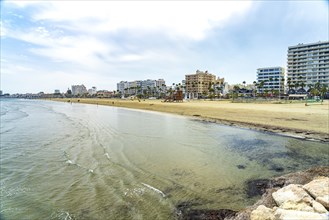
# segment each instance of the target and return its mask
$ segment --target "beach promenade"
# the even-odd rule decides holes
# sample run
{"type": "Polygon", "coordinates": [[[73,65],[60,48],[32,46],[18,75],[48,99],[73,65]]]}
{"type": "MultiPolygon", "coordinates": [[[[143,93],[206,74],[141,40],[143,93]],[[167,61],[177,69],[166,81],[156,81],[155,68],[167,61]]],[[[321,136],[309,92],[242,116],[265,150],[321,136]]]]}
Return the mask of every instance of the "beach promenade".
{"type": "Polygon", "coordinates": [[[162,112],[170,113],[187,116],[191,116],[197,119],[212,122],[253,129],[278,133],[285,135],[309,139],[314,139],[324,141],[329,141],[329,104],[328,100],[324,101],[322,105],[318,104],[307,106],[303,103],[275,104],[268,103],[264,104],[246,103],[233,103],[227,100],[222,101],[196,100],[185,101],[182,103],[167,103],[160,100],[153,100],[107,99],[96,99],[68,98],[66,99],[51,99],[57,101],[104,105],[162,112]]]}

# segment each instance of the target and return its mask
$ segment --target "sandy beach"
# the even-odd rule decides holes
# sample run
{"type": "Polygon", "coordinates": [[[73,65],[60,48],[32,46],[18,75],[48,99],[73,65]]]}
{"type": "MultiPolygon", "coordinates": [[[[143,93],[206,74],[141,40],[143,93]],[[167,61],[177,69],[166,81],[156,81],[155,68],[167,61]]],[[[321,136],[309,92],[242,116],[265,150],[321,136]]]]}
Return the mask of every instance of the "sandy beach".
{"type": "Polygon", "coordinates": [[[302,138],[329,142],[329,104],[328,99],[321,104],[314,104],[306,107],[304,103],[277,104],[233,103],[227,100],[223,101],[197,100],[185,101],[182,103],[167,103],[160,100],[140,100],[106,99],[86,99],[69,98],[65,99],[52,99],[52,100],[65,102],[95,104],[146,110],[170,113],[193,117],[200,120],[253,129],[302,138]]]}

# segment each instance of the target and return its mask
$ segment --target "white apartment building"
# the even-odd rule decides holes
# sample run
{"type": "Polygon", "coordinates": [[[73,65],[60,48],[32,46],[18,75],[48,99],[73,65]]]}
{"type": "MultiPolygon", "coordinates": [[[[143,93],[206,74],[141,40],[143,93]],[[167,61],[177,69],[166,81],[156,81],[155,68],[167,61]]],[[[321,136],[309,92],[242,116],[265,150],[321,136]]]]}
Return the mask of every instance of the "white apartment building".
{"type": "Polygon", "coordinates": [[[299,44],[295,46],[288,47],[287,66],[287,75],[288,81],[294,85],[297,83],[298,85],[304,84],[306,89],[308,88],[308,85],[313,85],[317,83],[324,84],[329,86],[329,41],[321,42],[305,44],[299,44]]]}
{"type": "Polygon", "coordinates": [[[281,93],[285,92],[284,91],[285,69],[282,67],[266,67],[262,68],[258,68],[257,71],[257,84],[259,85],[263,84],[263,87],[258,86],[258,92],[262,93],[266,90],[270,92],[274,90],[279,92],[281,93]]]}
{"type": "Polygon", "coordinates": [[[148,80],[143,80],[141,83],[142,91],[147,90],[150,88],[150,89],[154,89],[156,86],[156,80],[146,79],[148,80]]]}
{"type": "Polygon", "coordinates": [[[166,92],[166,88],[165,81],[164,79],[160,79],[156,80],[156,86],[157,90],[160,90],[160,92],[166,92]]]}
{"type": "Polygon", "coordinates": [[[122,81],[118,83],[117,84],[117,90],[123,94],[128,95],[136,95],[137,93],[150,92],[154,93],[165,92],[166,90],[165,81],[166,80],[162,79],[155,80],[149,79],[145,80],[137,80],[129,82],[127,81],[122,81]]]}
{"type": "Polygon", "coordinates": [[[128,82],[128,88],[127,86],[128,93],[129,95],[133,95],[137,93],[139,90],[140,92],[141,86],[141,81],[139,80],[134,80],[136,81],[128,82]]]}
{"type": "Polygon", "coordinates": [[[88,90],[89,95],[96,95],[97,93],[97,89],[94,85],[92,88],[88,90]]]}
{"type": "Polygon", "coordinates": [[[117,91],[121,93],[122,94],[124,94],[126,88],[128,88],[128,82],[126,81],[122,81],[118,83],[117,84],[117,91]]]}
{"type": "Polygon", "coordinates": [[[87,93],[87,91],[86,87],[82,84],[83,85],[74,85],[70,86],[72,87],[72,95],[82,95],[86,93],[87,93]]]}

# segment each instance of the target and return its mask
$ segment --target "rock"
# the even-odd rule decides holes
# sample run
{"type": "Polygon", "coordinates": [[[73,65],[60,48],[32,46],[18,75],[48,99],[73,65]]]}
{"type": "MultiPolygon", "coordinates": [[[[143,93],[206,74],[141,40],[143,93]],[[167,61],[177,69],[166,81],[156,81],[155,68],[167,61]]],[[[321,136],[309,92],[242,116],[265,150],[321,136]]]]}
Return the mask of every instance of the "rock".
{"type": "Polygon", "coordinates": [[[272,189],[267,189],[265,193],[262,196],[260,200],[259,200],[252,206],[254,210],[257,206],[263,205],[269,208],[272,208],[276,206],[276,203],[272,196],[272,193],[277,191],[279,189],[277,188],[270,188],[272,189]]]}
{"type": "Polygon", "coordinates": [[[311,196],[307,194],[307,192],[303,189],[301,185],[294,184],[290,184],[290,185],[280,189],[272,194],[272,196],[278,206],[282,208],[289,209],[296,209],[306,211],[310,211],[314,209],[309,205],[311,205],[313,200],[311,196]]]}
{"type": "MultiPolygon", "coordinates": [[[[289,210],[284,210],[281,208],[274,207],[277,205],[275,200],[273,199],[272,194],[280,188],[287,186],[291,184],[298,184],[303,185],[309,183],[320,176],[324,176],[329,177],[329,166],[320,166],[311,168],[305,171],[300,171],[271,179],[266,179],[250,180],[246,182],[246,190],[248,197],[253,197],[262,194],[262,198],[255,203],[255,204],[240,211],[233,216],[229,217],[225,217],[225,220],[250,220],[251,215],[252,211],[256,209],[261,205],[271,208],[278,218],[276,219],[290,219],[288,220],[305,219],[309,220],[312,219],[324,219],[329,220],[329,213],[324,214],[316,213],[319,209],[318,204],[312,202],[315,200],[309,195],[301,200],[307,210],[312,210],[312,212],[299,211],[289,210]]],[[[318,202],[329,210],[329,195],[322,195],[321,197],[317,197],[316,200],[318,202]]]]}
{"type": "Polygon", "coordinates": [[[326,213],[328,212],[324,206],[318,202],[317,201],[313,201],[312,204],[312,206],[315,212],[322,213],[326,213]]]}
{"type": "Polygon", "coordinates": [[[329,195],[329,177],[320,177],[316,179],[303,186],[304,189],[311,194],[314,198],[322,196],[329,195]]]}
{"type": "Polygon", "coordinates": [[[326,214],[322,214],[311,212],[300,211],[292,210],[287,210],[279,208],[275,210],[274,214],[276,219],[281,220],[322,220],[328,220],[328,215],[326,214]]]}
{"type": "Polygon", "coordinates": [[[329,195],[324,195],[326,196],[320,196],[316,198],[316,201],[323,205],[323,206],[329,210],[329,195]]]}
{"type": "Polygon", "coordinates": [[[280,208],[288,210],[294,210],[310,212],[314,212],[314,211],[313,207],[308,204],[308,203],[303,202],[289,201],[291,200],[284,202],[280,207],[280,208]]]}
{"type": "Polygon", "coordinates": [[[250,219],[253,220],[275,220],[275,217],[272,209],[265,207],[267,206],[259,205],[256,210],[252,211],[251,214],[250,219]]]}
{"type": "Polygon", "coordinates": [[[301,171],[289,174],[276,178],[273,179],[274,182],[278,180],[279,179],[284,182],[285,187],[286,186],[290,184],[299,184],[303,185],[308,183],[316,178],[316,177],[321,176],[325,176],[329,177],[329,166],[324,166],[320,167],[317,167],[311,168],[305,171],[301,171]]]}

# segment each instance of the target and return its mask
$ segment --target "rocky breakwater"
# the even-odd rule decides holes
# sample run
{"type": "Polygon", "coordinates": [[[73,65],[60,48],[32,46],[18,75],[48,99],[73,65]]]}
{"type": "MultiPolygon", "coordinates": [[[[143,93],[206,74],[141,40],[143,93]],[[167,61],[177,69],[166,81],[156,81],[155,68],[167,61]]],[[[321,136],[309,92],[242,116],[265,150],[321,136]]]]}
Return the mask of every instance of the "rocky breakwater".
{"type": "Polygon", "coordinates": [[[246,182],[246,192],[248,197],[252,197],[261,195],[261,199],[257,201],[254,205],[248,207],[238,212],[231,210],[224,209],[216,210],[198,210],[192,208],[199,203],[182,203],[177,206],[177,215],[178,219],[221,220],[278,220],[305,220],[324,219],[329,220],[329,166],[312,167],[307,170],[288,174],[271,179],[254,179],[246,182]]]}
{"type": "Polygon", "coordinates": [[[304,185],[298,184],[291,184],[280,189],[272,193],[272,197],[275,202],[276,206],[270,208],[263,205],[259,205],[256,209],[251,212],[250,219],[255,220],[304,220],[302,219],[309,220],[318,219],[329,220],[329,177],[320,176],[316,178],[310,182],[304,185]]]}

